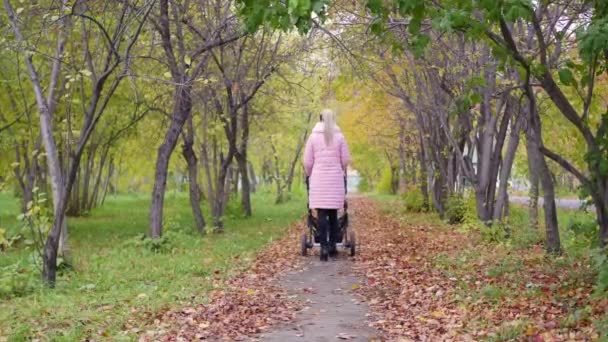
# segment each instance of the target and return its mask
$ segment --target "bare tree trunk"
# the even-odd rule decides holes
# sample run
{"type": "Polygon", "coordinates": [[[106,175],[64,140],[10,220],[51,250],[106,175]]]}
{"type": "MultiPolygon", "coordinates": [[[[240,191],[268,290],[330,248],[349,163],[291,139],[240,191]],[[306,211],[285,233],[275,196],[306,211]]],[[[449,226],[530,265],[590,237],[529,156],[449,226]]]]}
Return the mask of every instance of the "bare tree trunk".
{"type": "Polygon", "coordinates": [[[539,212],[538,208],[539,188],[539,167],[536,163],[536,160],[534,146],[530,140],[529,135],[527,132],[526,146],[528,161],[529,183],[530,183],[529,194],[529,201],[528,205],[529,209],[529,214],[530,226],[538,228],[539,226],[539,212]]]}
{"type": "Polygon", "coordinates": [[[79,209],[80,205],[79,200],[79,194],[81,186],[80,182],[81,180],[81,170],[79,169],[76,174],[75,181],[72,187],[72,190],[70,194],[68,194],[68,203],[66,204],[67,208],[66,215],[71,216],[78,216],[79,209]]]}
{"type": "Polygon", "coordinates": [[[241,103],[245,103],[242,107],[241,124],[241,140],[239,148],[239,152],[235,155],[241,180],[241,205],[245,217],[252,217],[251,194],[251,187],[248,169],[248,157],[249,127],[250,123],[249,112],[249,106],[247,103],[247,98],[244,93],[241,93],[241,103]]]}
{"type": "Polygon", "coordinates": [[[608,246],[608,213],[606,209],[606,198],[604,197],[597,198],[597,195],[594,195],[594,200],[597,217],[598,224],[600,229],[599,233],[599,237],[600,241],[599,240],[600,247],[605,249],[606,246],[608,246]]]}
{"type": "Polygon", "coordinates": [[[296,147],[295,153],[290,165],[289,171],[287,176],[285,185],[289,194],[291,193],[293,181],[295,173],[295,168],[297,164],[305,144],[308,137],[308,127],[312,118],[312,112],[308,112],[306,121],[306,125],[302,133],[302,135],[296,147]]]}
{"type": "MultiPolygon", "coordinates": [[[[94,144],[89,145],[87,163],[83,164],[84,168],[84,177],[83,182],[82,197],[79,201],[79,214],[81,215],[88,210],[90,181],[94,166],[95,161],[95,157],[97,148],[94,144]]],[[[77,197],[78,196],[79,192],[76,192],[77,197]]]]}
{"type": "Polygon", "coordinates": [[[543,188],[544,210],[547,245],[547,252],[554,254],[561,252],[560,239],[558,227],[557,215],[553,180],[551,179],[549,170],[542,154],[539,159],[543,159],[540,163],[541,183],[543,188]]]}
{"type": "MultiPolygon", "coordinates": [[[[52,227],[47,237],[43,253],[43,269],[42,276],[44,281],[50,286],[54,286],[56,279],[57,257],[58,246],[64,218],[65,206],[65,200],[63,200],[63,191],[64,182],[61,167],[53,134],[53,127],[52,116],[47,99],[45,99],[39,77],[33,63],[31,54],[26,54],[26,64],[29,76],[33,87],[40,118],[40,127],[42,139],[44,143],[51,181],[54,207],[54,218],[52,227]]],[[[18,42],[23,43],[24,39],[18,26],[18,22],[9,0],[4,0],[5,7],[18,42]]],[[[65,38],[62,31],[59,35],[55,57],[59,59],[64,50],[65,42],[65,38]]],[[[59,69],[53,71],[51,77],[51,84],[56,84],[59,77],[59,69]]]]}
{"type": "Polygon", "coordinates": [[[431,172],[432,171],[428,170],[429,165],[427,163],[425,150],[421,142],[419,154],[421,162],[420,161],[421,175],[420,187],[423,197],[423,208],[427,211],[430,207],[429,192],[429,179],[431,179],[431,172]]]}
{"type": "Polygon", "coordinates": [[[420,158],[420,189],[422,192],[422,196],[423,206],[425,210],[429,210],[431,207],[431,203],[429,195],[429,185],[431,181],[432,170],[430,170],[431,166],[427,158],[425,146],[423,140],[422,134],[423,133],[419,132],[420,147],[419,148],[418,154],[420,158]]]}
{"type": "MultiPolygon", "coordinates": [[[[219,162],[219,169],[215,178],[215,193],[212,194],[213,201],[211,205],[214,225],[214,233],[220,233],[224,231],[223,218],[230,194],[230,187],[232,180],[232,170],[233,172],[232,163],[236,151],[230,147],[226,157],[220,151],[219,156],[219,161],[218,159],[217,143],[214,140],[214,148],[213,155],[214,165],[218,165],[219,162]]],[[[214,171],[218,169],[218,167],[213,167],[214,171]]]]}
{"type": "Polygon", "coordinates": [[[538,114],[535,100],[532,88],[528,81],[526,87],[526,91],[528,96],[529,108],[528,113],[530,126],[528,130],[528,137],[532,145],[530,150],[532,151],[533,164],[538,167],[540,180],[543,190],[545,226],[546,238],[546,249],[548,253],[556,254],[561,252],[560,238],[558,229],[557,212],[555,202],[554,184],[546,161],[541,151],[542,143],[542,134],[540,118],[538,114]]]}
{"type": "Polygon", "coordinates": [[[175,104],[173,113],[171,117],[171,122],[162,144],[158,149],[154,185],[152,193],[152,199],[150,211],[150,235],[153,239],[161,237],[162,233],[164,199],[166,188],[169,159],[175,147],[186,120],[190,117],[192,108],[191,91],[190,86],[185,86],[179,85],[175,91],[175,104]]]}
{"type": "Polygon", "coordinates": [[[189,188],[189,194],[191,207],[198,232],[202,234],[204,233],[206,224],[202,212],[200,205],[201,200],[200,197],[200,190],[198,184],[198,162],[193,149],[194,139],[194,134],[193,130],[192,117],[189,117],[183,135],[184,145],[183,143],[182,152],[183,156],[187,163],[188,168],[189,188]]]}
{"type": "Polygon", "coordinates": [[[393,165],[392,167],[391,165],[391,194],[395,195],[396,194],[398,193],[399,187],[399,178],[400,176],[399,167],[393,165]]]}
{"type": "Polygon", "coordinates": [[[248,172],[251,182],[251,192],[254,193],[257,191],[258,180],[257,179],[253,165],[251,162],[248,162],[248,172]]]}
{"type": "Polygon", "coordinates": [[[401,123],[399,133],[399,159],[398,182],[398,187],[399,193],[403,193],[407,187],[407,167],[405,155],[404,138],[405,133],[403,124],[401,123]]]}
{"type": "Polygon", "coordinates": [[[93,192],[88,205],[88,210],[90,210],[96,206],[99,202],[99,192],[101,184],[102,178],[103,170],[105,166],[110,148],[110,145],[104,147],[99,164],[98,170],[93,189],[93,192]]]}
{"type": "Polygon", "coordinates": [[[285,187],[282,181],[282,178],[280,170],[279,162],[278,153],[274,144],[271,140],[271,147],[274,159],[275,160],[274,165],[274,174],[272,178],[275,182],[277,191],[275,203],[278,204],[283,203],[285,200],[284,191],[285,187]]]}
{"type": "Polygon", "coordinates": [[[105,181],[104,182],[102,198],[101,197],[100,205],[103,205],[105,202],[111,180],[114,170],[114,162],[112,158],[109,163],[108,169],[105,181]]]}
{"type": "Polygon", "coordinates": [[[238,195],[239,185],[240,174],[240,170],[237,163],[237,165],[235,166],[231,166],[232,170],[230,188],[235,196],[238,195]]]}
{"type": "Polygon", "coordinates": [[[236,158],[241,179],[241,203],[243,211],[245,217],[250,217],[252,214],[251,199],[251,186],[248,169],[247,153],[241,153],[239,157],[236,158]]]}
{"type": "Polygon", "coordinates": [[[499,221],[508,215],[508,207],[509,203],[508,190],[508,181],[510,177],[511,171],[515,156],[519,143],[520,137],[522,116],[516,120],[515,124],[512,125],[509,141],[505,155],[505,159],[503,161],[500,172],[499,181],[498,197],[494,209],[494,213],[493,215],[494,221],[499,221]]]}

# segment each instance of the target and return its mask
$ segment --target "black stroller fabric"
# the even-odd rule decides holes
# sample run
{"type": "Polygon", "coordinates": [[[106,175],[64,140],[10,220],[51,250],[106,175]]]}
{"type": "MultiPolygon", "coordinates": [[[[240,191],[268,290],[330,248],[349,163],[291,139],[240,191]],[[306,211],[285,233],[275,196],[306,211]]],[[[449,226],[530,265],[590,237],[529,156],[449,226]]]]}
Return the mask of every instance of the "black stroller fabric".
{"type": "MultiPolygon", "coordinates": [[[[338,231],[336,235],[336,243],[342,243],[347,230],[348,224],[348,211],[347,213],[348,205],[345,199],[343,210],[343,214],[338,217],[338,231]]],[[[313,214],[312,210],[307,203],[308,211],[308,227],[312,230],[314,238],[314,243],[319,243],[320,239],[317,233],[319,230],[318,220],[313,214]]],[[[307,192],[309,193],[310,187],[309,183],[309,179],[307,176],[306,181],[307,192]]],[[[346,190],[347,180],[344,176],[345,192],[346,190]]]]}

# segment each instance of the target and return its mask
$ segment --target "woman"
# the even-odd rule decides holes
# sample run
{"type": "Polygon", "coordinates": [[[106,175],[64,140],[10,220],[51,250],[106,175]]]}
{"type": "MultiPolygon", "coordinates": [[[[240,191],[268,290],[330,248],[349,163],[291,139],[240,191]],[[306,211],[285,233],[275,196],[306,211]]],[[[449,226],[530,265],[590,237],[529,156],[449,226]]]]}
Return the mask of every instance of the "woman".
{"type": "Polygon", "coordinates": [[[321,121],[316,124],[307,142],[304,154],[304,168],[310,182],[309,199],[309,208],[317,210],[321,251],[320,257],[322,261],[328,261],[328,254],[336,254],[335,241],[335,236],[338,232],[337,210],[343,207],[345,200],[345,184],[344,179],[350,158],[348,147],[344,136],[336,124],[334,113],[328,109],[321,111],[321,121]]]}

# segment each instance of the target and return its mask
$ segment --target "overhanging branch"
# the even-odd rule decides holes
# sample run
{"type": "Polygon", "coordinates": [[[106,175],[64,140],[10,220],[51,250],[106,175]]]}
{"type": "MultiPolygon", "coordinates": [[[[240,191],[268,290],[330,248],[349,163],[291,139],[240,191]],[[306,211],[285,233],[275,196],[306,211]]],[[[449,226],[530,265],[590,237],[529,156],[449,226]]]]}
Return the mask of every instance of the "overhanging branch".
{"type": "Polygon", "coordinates": [[[567,160],[556,153],[550,150],[544,146],[540,146],[541,153],[552,160],[557,163],[566,170],[576,176],[582,184],[589,186],[591,185],[591,182],[586,176],[567,160]]]}

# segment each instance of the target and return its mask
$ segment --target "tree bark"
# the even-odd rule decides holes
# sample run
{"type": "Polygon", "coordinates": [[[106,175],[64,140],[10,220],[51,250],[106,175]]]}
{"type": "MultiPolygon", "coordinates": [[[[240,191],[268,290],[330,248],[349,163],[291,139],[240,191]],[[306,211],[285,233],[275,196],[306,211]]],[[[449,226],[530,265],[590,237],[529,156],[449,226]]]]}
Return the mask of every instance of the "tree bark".
{"type": "Polygon", "coordinates": [[[249,111],[249,106],[246,101],[247,101],[245,94],[241,92],[241,103],[243,103],[241,110],[241,140],[239,148],[239,152],[234,155],[237,161],[241,184],[241,206],[245,217],[252,217],[251,194],[251,187],[248,169],[248,155],[249,129],[250,124],[249,111]]]}
{"type": "MultiPolygon", "coordinates": [[[[84,178],[82,181],[82,197],[79,204],[78,208],[79,210],[78,214],[81,215],[88,210],[90,181],[93,171],[96,152],[96,147],[94,144],[90,144],[88,149],[87,162],[88,163],[82,164],[84,167],[84,178]]],[[[79,192],[76,192],[76,196],[78,196],[79,192]]]]}
{"type": "Polygon", "coordinates": [[[512,126],[509,141],[500,172],[498,196],[496,204],[495,204],[493,217],[494,221],[499,221],[508,216],[508,207],[509,203],[508,188],[508,181],[510,177],[512,167],[517,149],[519,145],[521,129],[522,115],[515,122],[512,126]]]}
{"type": "Polygon", "coordinates": [[[306,125],[302,133],[302,135],[296,147],[295,153],[290,165],[288,174],[286,178],[285,185],[289,194],[291,194],[292,186],[294,178],[295,172],[295,168],[297,164],[307,139],[308,135],[308,127],[312,118],[312,112],[309,112],[307,116],[306,125]]]}
{"type": "MultiPolygon", "coordinates": [[[[403,124],[401,123],[399,133],[399,150],[398,148],[399,155],[399,159],[398,184],[399,194],[405,192],[407,185],[407,166],[406,162],[404,141],[405,129],[403,124]]],[[[413,176],[415,179],[415,172],[413,169],[413,176]]]]}
{"type": "MultiPolygon", "coordinates": [[[[42,276],[45,283],[53,288],[56,280],[57,253],[62,224],[63,224],[65,208],[65,202],[62,190],[63,190],[64,182],[61,167],[53,134],[53,124],[48,102],[44,97],[42,88],[38,74],[33,64],[32,55],[28,53],[25,59],[29,77],[32,84],[39,112],[41,136],[44,143],[50,175],[54,207],[54,218],[52,227],[47,237],[43,252],[43,269],[42,276]]],[[[18,22],[9,0],[4,0],[5,7],[18,42],[23,43],[24,39],[18,26],[18,22]]],[[[65,42],[64,34],[60,33],[55,57],[59,59],[64,50],[65,42]]],[[[55,85],[59,75],[58,71],[52,74],[51,77],[55,85]]]]}
{"type": "Polygon", "coordinates": [[[198,232],[204,234],[206,225],[200,205],[201,200],[200,195],[201,193],[198,184],[198,162],[193,148],[194,142],[194,134],[193,130],[192,117],[190,116],[187,121],[186,126],[184,130],[183,137],[184,142],[182,148],[182,154],[187,163],[188,168],[189,186],[189,195],[192,212],[198,232]]]}
{"type": "Polygon", "coordinates": [[[248,161],[248,172],[251,182],[251,192],[254,193],[257,191],[258,180],[257,179],[254,168],[252,163],[248,161]]]}
{"type": "Polygon", "coordinates": [[[111,180],[114,170],[114,160],[110,158],[110,162],[109,162],[107,174],[104,182],[103,189],[102,197],[101,198],[100,205],[103,205],[105,202],[111,180]]]}
{"type": "Polygon", "coordinates": [[[601,248],[605,248],[608,244],[608,213],[606,209],[606,200],[605,196],[604,198],[595,198],[594,200],[597,217],[598,224],[600,229],[599,234],[599,243],[601,248]]]}
{"type": "MultiPolygon", "coordinates": [[[[421,141],[420,146],[419,154],[420,158],[421,177],[420,187],[423,197],[423,208],[427,211],[430,207],[429,192],[429,179],[431,179],[431,172],[428,168],[430,167],[427,162],[425,149],[421,141]]],[[[424,138],[420,137],[421,140],[424,138]]]]}
{"type": "Polygon", "coordinates": [[[103,169],[104,169],[107,159],[110,148],[109,145],[104,147],[102,153],[100,161],[98,167],[97,174],[95,178],[95,182],[93,188],[93,192],[91,196],[90,200],[88,204],[88,210],[90,210],[96,206],[99,202],[99,192],[102,180],[103,169]]]}
{"type": "Polygon", "coordinates": [[[557,254],[561,252],[561,248],[557,217],[557,212],[555,202],[554,184],[546,161],[541,151],[542,146],[542,134],[540,118],[538,114],[536,103],[533,92],[528,80],[526,83],[526,90],[529,108],[528,112],[530,128],[528,129],[529,135],[528,137],[531,143],[532,158],[534,159],[533,164],[538,167],[540,180],[543,190],[545,226],[546,240],[546,249],[549,254],[557,254]]]}
{"type": "Polygon", "coordinates": [[[272,178],[275,182],[277,191],[276,196],[275,204],[279,204],[284,202],[285,200],[284,192],[285,186],[282,181],[282,178],[280,170],[278,153],[275,146],[272,140],[270,144],[275,163],[274,161],[274,174],[272,178]]]}
{"type": "Polygon", "coordinates": [[[539,190],[539,175],[540,167],[536,163],[537,157],[534,156],[535,153],[539,153],[534,150],[534,146],[531,141],[529,132],[527,133],[526,146],[528,160],[529,180],[530,185],[529,192],[529,204],[528,202],[529,214],[530,226],[537,228],[539,227],[539,212],[538,208],[539,190]]]}
{"type": "Polygon", "coordinates": [[[150,229],[149,233],[152,238],[160,238],[162,234],[163,213],[164,201],[167,179],[169,160],[185,123],[191,114],[192,107],[190,86],[183,86],[179,85],[175,91],[175,102],[174,110],[171,117],[171,122],[162,144],[158,149],[154,185],[152,193],[152,200],[150,210],[150,229]]]}
{"type": "Polygon", "coordinates": [[[252,214],[251,199],[251,185],[249,175],[247,156],[246,151],[244,154],[241,152],[240,157],[236,157],[238,166],[241,179],[241,204],[243,212],[245,217],[250,217],[252,214]]]}

